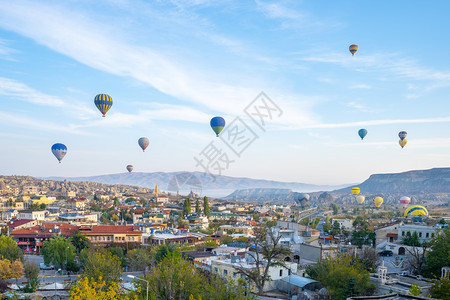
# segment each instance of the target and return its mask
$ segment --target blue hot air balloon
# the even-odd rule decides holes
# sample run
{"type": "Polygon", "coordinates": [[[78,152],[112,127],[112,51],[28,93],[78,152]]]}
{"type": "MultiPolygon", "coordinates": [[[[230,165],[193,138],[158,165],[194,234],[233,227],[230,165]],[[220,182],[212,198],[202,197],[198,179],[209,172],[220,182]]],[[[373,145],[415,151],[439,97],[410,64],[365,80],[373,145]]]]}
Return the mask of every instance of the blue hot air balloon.
{"type": "Polygon", "coordinates": [[[358,131],[358,135],[362,138],[360,139],[364,139],[364,138],[367,134],[368,133],[366,129],[361,129],[358,131]]]}
{"type": "Polygon", "coordinates": [[[211,127],[216,134],[217,138],[222,130],[225,126],[225,121],[222,117],[218,116],[213,118],[212,118],[210,122],[211,127]]]}
{"type": "Polygon", "coordinates": [[[107,112],[111,107],[113,103],[113,101],[111,97],[109,95],[105,94],[99,94],[94,98],[94,102],[96,106],[102,114],[102,115],[104,118],[107,112]]]}
{"type": "Polygon", "coordinates": [[[406,138],[407,134],[407,132],[405,131],[400,131],[398,135],[399,135],[400,140],[402,140],[402,141],[406,138]]]}
{"type": "Polygon", "coordinates": [[[64,144],[60,143],[56,143],[51,147],[51,151],[58,160],[60,164],[62,159],[63,159],[67,152],[67,148],[64,144]]]}
{"type": "Polygon", "coordinates": [[[148,147],[149,143],[149,139],[145,137],[141,137],[140,139],[139,137],[138,143],[140,147],[141,147],[144,152],[146,151],[144,150],[148,147]]]}

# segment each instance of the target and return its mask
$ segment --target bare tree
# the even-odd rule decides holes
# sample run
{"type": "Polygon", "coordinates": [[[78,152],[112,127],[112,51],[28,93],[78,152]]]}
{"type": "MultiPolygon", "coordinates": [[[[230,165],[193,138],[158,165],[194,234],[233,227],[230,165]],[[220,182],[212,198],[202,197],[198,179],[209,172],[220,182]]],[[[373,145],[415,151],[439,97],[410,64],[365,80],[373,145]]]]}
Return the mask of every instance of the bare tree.
{"type": "Polygon", "coordinates": [[[426,242],[420,247],[412,247],[411,249],[407,248],[407,253],[406,266],[411,272],[412,273],[418,275],[422,275],[425,269],[427,246],[426,242]]]}
{"type": "Polygon", "coordinates": [[[242,263],[235,267],[238,273],[242,274],[251,282],[255,284],[259,294],[262,294],[266,281],[270,280],[268,273],[270,268],[276,266],[281,266],[286,267],[284,260],[285,257],[291,254],[290,248],[284,246],[279,243],[281,235],[275,236],[275,233],[265,225],[258,226],[254,230],[255,239],[254,237],[250,242],[250,249],[247,253],[251,258],[252,262],[246,262],[255,266],[251,268],[247,267],[242,263]]]}

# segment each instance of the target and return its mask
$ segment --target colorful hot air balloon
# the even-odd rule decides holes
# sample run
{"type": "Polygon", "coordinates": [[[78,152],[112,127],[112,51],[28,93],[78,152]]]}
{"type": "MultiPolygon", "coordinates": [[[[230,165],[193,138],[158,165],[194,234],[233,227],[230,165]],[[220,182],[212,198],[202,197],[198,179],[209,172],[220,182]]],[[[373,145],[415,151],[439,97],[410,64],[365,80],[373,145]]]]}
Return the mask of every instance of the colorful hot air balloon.
{"type": "Polygon", "coordinates": [[[402,196],[399,201],[400,203],[401,205],[402,203],[402,208],[406,208],[408,204],[409,204],[411,200],[410,197],[404,196],[402,196]]]}
{"type": "Polygon", "coordinates": [[[105,117],[105,115],[107,112],[111,107],[113,103],[113,101],[111,97],[109,95],[105,94],[99,94],[95,97],[94,102],[96,106],[103,115],[101,116],[105,117]]]}
{"type": "Polygon", "coordinates": [[[379,208],[381,206],[383,202],[383,198],[381,197],[375,197],[373,201],[373,202],[375,206],[375,207],[379,208]]]}
{"type": "Polygon", "coordinates": [[[298,193],[297,199],[295,201],[302,206],[302,208],[306,206],[306,204],[309,200],[310,199],[310,195],[305,193],[300,193],[299,195],[298,193]]]}
{"type": "Polygon", "coordinates": [[[58,160],[60,164],[62,159],[63,159],[67,152],[67,148],[64,144],[60,143],[55,143],[57,144],[52,145],[51,150],[55,157],[58,159],[58,160]]]}
{"type": "Polygon", "coordinates": [[[406,138],[407,134],[407,132],[405,131],[400,131],[398,135],[400,139],[400,140],[404,140],[406,138]]]}
{"type": "Polygon", "coordinates": [[[356,200],[358,204],[362,204],[365,200],[365,196],[361,195],[358,195],[356,198],[356,200]]]}
{"type": "Polygon", "coordinates": [[[213,118],[212,118],[210,122],[210,125],[213,130],[216,134],[217,138],[218,137],[220,133],[223,129],[225,126],[225,121],[222,117],[218,116],[213,118]]]}
{"type": "Polygon", "coordinates": [[[407,143],[407,140],[405,139],[401,140],[399,140],[399,144],[403,149],[404,147],[407,143]]]}
{"type": "Polygon", "coordinates": [[[423,215],[427,216],[429,215],[427,210],[425,207],[417,205],[414,205],[407,208],[404,213],[404,217],[412,216],[416,216],[423,215]]]}
{"type": "Polygon", "coordinates": [[[353,44],[349,46],[349,50],[352,54],[352,56],[356,53],[358,49],[358,45],[353,44]]]}
{"type": "Polygon", "coordinates": [[[352,195],[356,197],[360,192],[360,188],[358,187],[354,187],[351,189],[351,193],[354,194],[352,195]]]}
{"type": "Polygon", "coordinates": [[[362,138],[360,139],[364,139],[364,138],[367,134],[367,130],[365,129],[361,129],[358,131],[358,135],[362,138]]]}
{"type": "Polygon", "coordinates": [[[134,165],[127,165],[126,168],[128,171],[129,172],[131,173],[132,172],[134,167],[132,166],[134,165]]]}
{"type": "Polygon", "coordinates": [[[149,139],[145,137],[141,137],[140,139],[139,137],[138,143],[141,148],[142,148],[143,152],[145,152],[145,149],[148,147],[149,143],[149,139]]]}

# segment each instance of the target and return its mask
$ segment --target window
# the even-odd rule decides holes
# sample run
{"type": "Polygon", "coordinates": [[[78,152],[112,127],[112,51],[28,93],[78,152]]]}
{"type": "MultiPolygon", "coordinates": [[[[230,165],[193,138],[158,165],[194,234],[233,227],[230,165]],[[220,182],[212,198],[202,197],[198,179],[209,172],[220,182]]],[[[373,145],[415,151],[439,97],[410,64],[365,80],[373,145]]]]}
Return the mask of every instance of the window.
{"type": "Polygon", "coordinates": [[[217,272],[218,274],[218,268],[216,267],[214,269],[216,274],[217,272]]]}
{"type": "Polygon", "coordinates": [[[422,232],[419,232],[419,237],[422,237],[422,232]]]}
{"type": "Polygon", "coordinates": [[[279,276],[282,277],[283,275],[283,271],[284,270],[280,269],[279,276]]]}
{"type": "Polygon", "coordinates": [[[433,234],[432,232],[431,237],[434,237],[434,233],[433,234]]]}
{"type": "Polygon", "coordinates": [[[226,274],[227,276],[228,272],[225,268],[224,273],[225,276],[226,274]]]}
{"type": "Polygon", "coordinates": [[[429,237],[429,233],[427,231],[426,236],[427,239],[429,237]]]}
{"type": "Polygon", "coordinates": [[[405,236],[405,233],[406,232],[402,231],[402,236],[405,236]]]}

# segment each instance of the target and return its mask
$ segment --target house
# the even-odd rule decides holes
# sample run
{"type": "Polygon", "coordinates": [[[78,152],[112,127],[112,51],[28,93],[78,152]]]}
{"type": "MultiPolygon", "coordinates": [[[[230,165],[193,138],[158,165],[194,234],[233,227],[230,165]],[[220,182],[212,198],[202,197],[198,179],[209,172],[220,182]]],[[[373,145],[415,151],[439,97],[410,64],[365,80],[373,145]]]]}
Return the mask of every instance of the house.
{"type": "Polygon", "coordinates": [[[417,224],[405,224],[398,226],[398,239],[400,240],[407,236],[408,232],[412,234],[415,232],[417,232],[419,238],[419,242],[421,243],[428,242],[434,237],[436,233],[439,228],[436,227],[417,224]]]}
{"type": "Polygon", "coordinates": [[[0,216],[1,216],[1,220],[10,220],[16,218],[17,218],[18,212],[16,209],[9,209],[7,210],[2,212],[0,216]]]}
{"type": "Polygon", "coordinates": [[[48,212],[49,211],[44,210],[40,211],[22,210],[21,212],[20,210],[17,216],[17,219],[30,219],[34,220],[43,221],[45,220],[45,217],[48,212]]]}
{"type": "Polygon", "coordinates": [[[140,245],[142,242],[142,232],[138,226],[120,225],[92,225],[88,226],[79,226],[79,232],[86,235],[93,245],[102,246],[113,244],[125,245],[130,243],[134,245],[140,245]]]}
{"type": "Polygon", "coordinates": [[[66,201],[66,207],[70,209],[79,210],[84,210],[86,207],[86,201],[78,199],[71,199],[66,201]]]}
{"type": "Polygon", "coordinates": [[[143,235],[144,237],[144,245],[156,245],[173,243],[180,244],[196,245],[197,244],[203,243],[205,239],[209,237],[209,235],[201,233],[196,233],[188,232],[182,233],[180,232],[176,234],[168,232],[155,232],[152,234],[147,234],[143,235]]]}
{"type": "Polygon", "coordinates": [[[7,224],[9,235],[13,230],[27,228],[32,227],[38,225],[38,221],[36,220],[23,219],[19,220],[12,220],[9,222],[7,224]]]}
{"type": "Polygon", "coordinates": [[[375,229],[376,239],[376,245],[378,245],[384,242],[385,241],[387,241],[391,243],[396,242],[398,237],[398,229],[401,224],[401,221],[395,221],[397,222],[392,222],[378,225],[375,229]]]}

